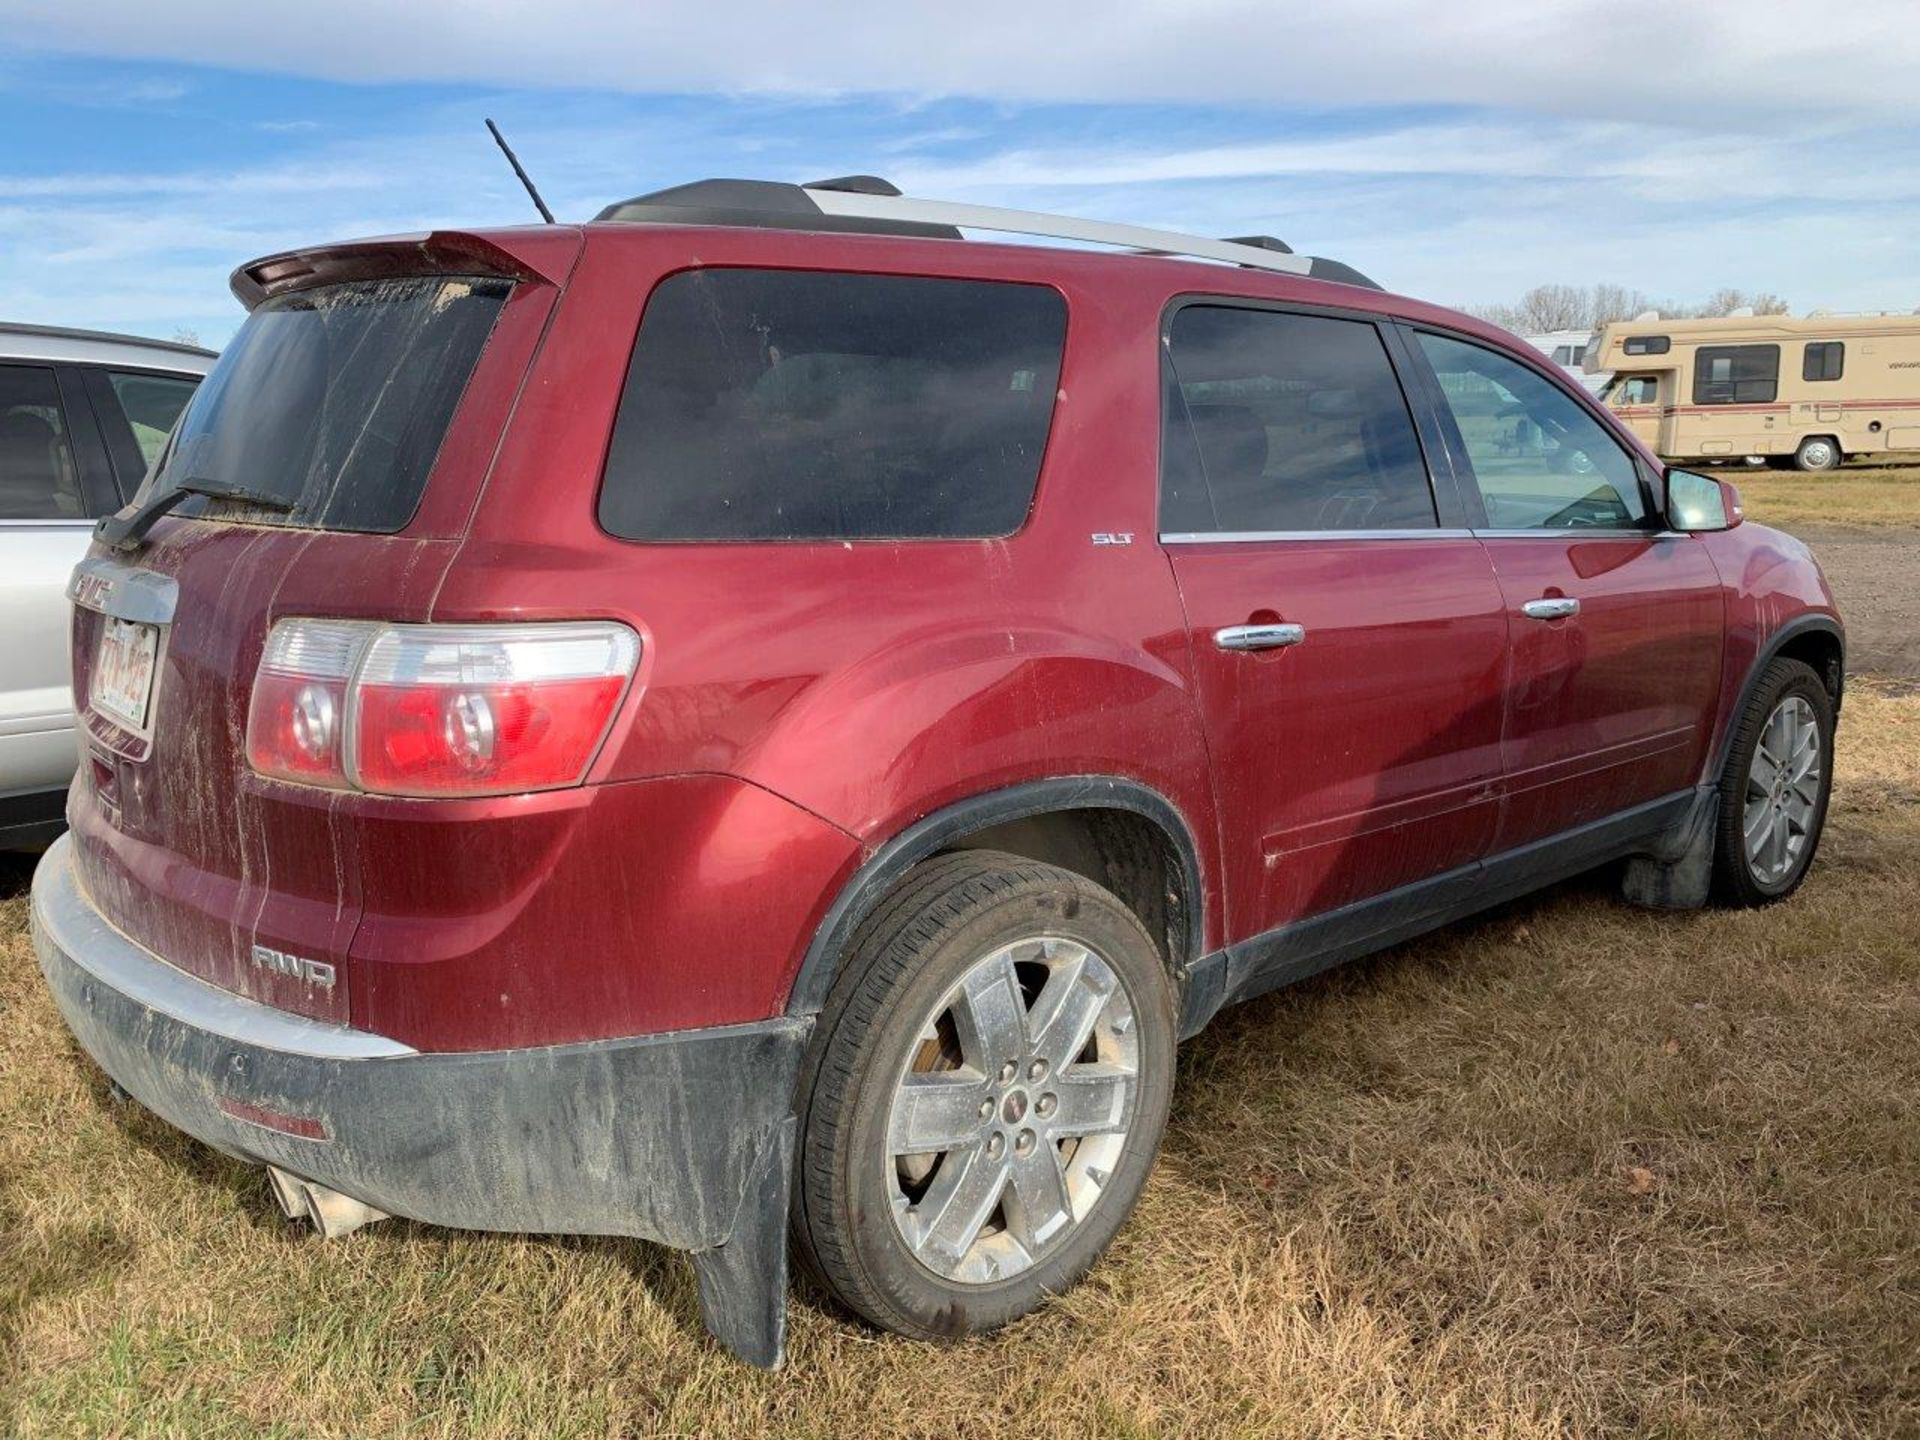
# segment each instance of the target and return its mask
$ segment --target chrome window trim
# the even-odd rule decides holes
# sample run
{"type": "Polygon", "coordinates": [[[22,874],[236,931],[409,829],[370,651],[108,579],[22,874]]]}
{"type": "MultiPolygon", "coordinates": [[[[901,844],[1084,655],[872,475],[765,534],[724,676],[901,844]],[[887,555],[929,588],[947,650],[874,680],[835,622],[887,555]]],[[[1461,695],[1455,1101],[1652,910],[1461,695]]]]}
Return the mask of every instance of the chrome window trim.
{"type": "Polygon", "coordinates": [[[1159,537],[1161,543],[1178,545],[1310,541],[1459,539],[1472,538],[1474,532],[1464,528],[1425,527],[1421,528],[1298,531],[1180,532],[1162,533],[1159,537]]]}
{"type": "Polygon", "coordinates": [[[1556,538],[1620,538],[1653,539],[1684,538],[1690,533],[1665,529],[1653,529],[1642,527],[1543,527],[1529,528],[1498,528],[1474,529],[1471,533],[1479,539],[1556,538]]]}

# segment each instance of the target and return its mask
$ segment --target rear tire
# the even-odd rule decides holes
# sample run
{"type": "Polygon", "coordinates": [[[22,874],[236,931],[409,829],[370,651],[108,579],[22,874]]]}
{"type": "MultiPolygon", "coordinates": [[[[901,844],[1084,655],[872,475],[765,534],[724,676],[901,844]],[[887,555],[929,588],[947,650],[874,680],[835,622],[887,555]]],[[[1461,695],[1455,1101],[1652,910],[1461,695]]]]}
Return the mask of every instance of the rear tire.
{"type": "Polygon", "coordinates": [[[1831,696],[1815,671],[1800,661],[1782,658],[1771,661],[1738,721],[1721,786],[1714,858],[1714,896],[1724,904],[1749,907],[1773,903],[1790,895],[1802,882],[1818,848],[1831,791],[1835,723],[1831,696]]]}
{"type": "Polygon", "coordinates": [[[1794,455],[1794,466],[1802,472],[1818,472],[1834,469],[1841,463],[1844,457],[1837,442],[1829,436],[1808,436],[1801,441],[1794,455]]]}
{"type": "Polygon", "coordinates": [[[1006,854],[982,851],[940,855],[920,866],[860,927],[824,1011],[802,1088],[802,1141],[792,1230],[802,1259],[838,1301],[877,1326],[921,1339],[989,1331],[1024,1315],[1077,1281],[1106,1248],[1136,1202],[1157,1153],[1169,1106],[1176,1038],[1173,989],[1160,953],[1138,920],[1110,892],[1071,872],[1006,854]]]}

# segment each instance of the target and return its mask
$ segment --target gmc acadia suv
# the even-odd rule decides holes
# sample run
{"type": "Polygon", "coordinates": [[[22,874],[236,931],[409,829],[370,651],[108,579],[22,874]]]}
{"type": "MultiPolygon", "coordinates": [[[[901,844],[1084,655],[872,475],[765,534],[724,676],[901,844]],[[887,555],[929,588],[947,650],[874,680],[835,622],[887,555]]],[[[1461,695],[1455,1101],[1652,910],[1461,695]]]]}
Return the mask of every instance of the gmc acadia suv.
{"type": "Polygon", "coordinates": [[[280,1203],[334,1235],[389,1213],[460,1228],[629,1235],[692,1251],[708,1327],[754,1362],[781,1358],[789,1243],[838,1301],[880,1327],[927,1338],[997,1327],[1075,1282],[1127,1218],[1166,1126],[1176,1045],[1229,1005],[1583,870],[1618,863],[1628,898],[1651,905],[1762,904],[1792,892],[1815,855],[1829,792],[1844,643],[1828,587],[1803,545],[1742,518],[1730,485],[1662,466],[1550,363],[1510,335],[1261,238],[1225,242],[914,200],[855,176],[812,186],[706,181],[611,207],[594,224],[380,239],[272,256],[233,277],[251,316],[198,392],[136,500],[106,521],[69,587],[85,757],[32,895],[39,961],[77,1040],[131,1097],[218,1150],[269,1167],[280,1203]],[[967,240],[956,226],[1120,243],[1131,255],[967,240]]]}

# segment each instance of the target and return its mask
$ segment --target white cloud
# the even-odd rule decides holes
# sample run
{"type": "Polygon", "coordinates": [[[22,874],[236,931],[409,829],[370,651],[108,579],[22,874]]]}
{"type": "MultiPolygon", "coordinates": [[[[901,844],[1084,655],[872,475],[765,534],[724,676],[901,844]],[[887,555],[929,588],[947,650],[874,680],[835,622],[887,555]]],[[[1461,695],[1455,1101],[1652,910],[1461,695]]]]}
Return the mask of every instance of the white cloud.
{"type": "Polygon", "coordinates": [[[734,0],[729,5],[589,0],[337,0],[278,7],[270,23],[237,24],[234,0],[99,0],[51,7],[42,0],[0,0],[0,15],[13,46],[268,70],[354,81],[456,81],[655,92],[956,94],[1028,101],[1060,100],[1353,105],[1494,104],[1554,113],[1697,124],[1823,112],[1889,118],[1920,114],[1920,33],[1910,0],[1694,0],[1481,0],[1469,5],[1428,0],[1358,0],[1310,6],[1255,0],[976,1],[972,3],[734,0]]]}

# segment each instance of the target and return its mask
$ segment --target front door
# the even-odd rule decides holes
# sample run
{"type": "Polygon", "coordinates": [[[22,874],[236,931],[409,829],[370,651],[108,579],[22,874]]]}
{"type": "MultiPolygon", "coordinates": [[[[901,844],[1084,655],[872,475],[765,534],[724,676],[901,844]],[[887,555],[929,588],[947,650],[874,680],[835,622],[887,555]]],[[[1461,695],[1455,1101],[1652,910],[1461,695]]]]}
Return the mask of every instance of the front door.
{"type": "Polygon", "coordinates": [[[1442,426],[1468,501],[1482,508],[1475,529],[1490,555],[1505,603],[1511,638],[1503,748],[1506,792],[1495,849],[1503,851],[1686,789],[1700,777],[1719,691],[1724,600],[1718,572],[1698,538],[1666,531],[1655,511],[1635,459],[1578,400],[1548,376],[1489,347],[1423,330],[1417,337],[1443,398],[1442,426]]]}
{"type": "Polygon", "coordinates": [[[1179,308],[1168,326],[1161,531],[1187,612],[1193,678],[1210,751],[1221,821],[1228,939],[1236,942],[1477,861],[1493,839],[1507,629],[1502,598],[1485,552],[1453,514],[1443,529],[1423,455],[1381,331],[1371,320],[1205,302],[1179,308]]]}

